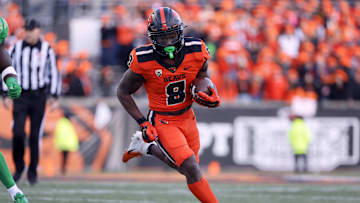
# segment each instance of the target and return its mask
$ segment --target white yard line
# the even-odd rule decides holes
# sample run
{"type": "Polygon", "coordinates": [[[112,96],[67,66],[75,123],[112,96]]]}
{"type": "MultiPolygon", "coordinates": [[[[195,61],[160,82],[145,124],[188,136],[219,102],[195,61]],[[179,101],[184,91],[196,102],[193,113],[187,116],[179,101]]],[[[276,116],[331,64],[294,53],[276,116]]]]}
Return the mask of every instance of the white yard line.
{"type": "Polygon", "coordinates": [[[308,192],[315,192],[313,193],[320,192],[359,192],[360,190],[360,186],[355,186],[351,187],[350,185],[347,185],[347,187],[342,187],[341,185],[337,186],[330,186],[326,185],[326,187],[319,188],[307,187],[297,187],[295,186],[289,187],[283,186],[285,187],[273,186],[252,187],[240,188],[215,188],[215,191],[228,193],[239,192],[261,192],[281,193],[285,192],[289,193],[308,192]]]}
{"type": "Polygon", "coordinates": [[[124,194],[141,196],[156,195],[162,195],[166,194],[171,195],[191,196],[190,192],[188,190],[184,189],[185,190],[179,189],[174,189],[163,191],[165,190],[136,190],[132,189],[120,190],[106,190],[100,189],[102,190],[96,189],[64,189],[50,189],[48,190],[43,190],[39,191],[33,190],[27,191],[26,194],[29,194],[34,196],[39,195],[55,195],[53,194],[66,195],[76,194],[83,195],[98,195],[105,194],[103,195],[110,194],[124,194]]]}
{"type": "Polygon", "coordinates": [[[360,197],[339,196],[332,197],[332,196],[312,195],[304,196],[306,195],[300,195],[284,194],[280,195],[264,194],[230,194],[224,194],[226,195],[220,194],[219,197],[236,198],[240,200],[242,199],[240,198],[250,198],[254,201],[256,199],[267,199],[271,198],[276,199],[283,199],[296,200],[300,199],[305,200],[318,200],[333,201],[342,202],[347,201],[356,202],[360,202],[360,197]]]}
{"type": "Polygon", "coordinates": [[[36,198],[32,198],[31,202],[32,201],[33,202],[36,200],[48,201],[67,202],[95,202],[100,203],[98,202],[105,203],[155,203],[154,201],[140,200],[129,200],[113,199],[115,200],[109,199],[97,199],[91,198],[93,199],[83,198],[62,198],[44,197],[38,197],[36,198]]]}

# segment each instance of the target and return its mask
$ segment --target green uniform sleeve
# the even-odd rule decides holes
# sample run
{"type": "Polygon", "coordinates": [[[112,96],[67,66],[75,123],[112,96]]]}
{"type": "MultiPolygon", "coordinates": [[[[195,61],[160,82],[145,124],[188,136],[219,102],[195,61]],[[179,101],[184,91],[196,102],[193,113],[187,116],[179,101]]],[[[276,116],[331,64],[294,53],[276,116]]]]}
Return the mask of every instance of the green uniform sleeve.
{"type": "Polygon", "coordinates": [[[8,35],[8,25],[5,19],[1,17],[0,18],[0,44],[3,43],[3,42],[6,38],[8,35]]]}

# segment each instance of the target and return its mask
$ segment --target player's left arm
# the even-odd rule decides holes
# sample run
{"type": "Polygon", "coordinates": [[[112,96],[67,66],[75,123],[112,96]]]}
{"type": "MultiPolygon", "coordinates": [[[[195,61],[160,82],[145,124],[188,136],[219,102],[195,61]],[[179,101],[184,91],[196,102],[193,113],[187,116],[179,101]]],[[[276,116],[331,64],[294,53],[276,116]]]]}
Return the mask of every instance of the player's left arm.
{"type": "Polygon", "coordinates": [[[205,61],[202,66],[202,67],[198,73],[196,77],[197,78],[207,78],[205,77],[209,78],[208,69],[208,63],[209,62],[205,61]]]}
{"type": "MultiPolygon", "coordinates": [[[[205,92],[200,91],[196,93],[195,91],[195,87],[192,87],[192,94],[194,101],[201,105],[206,106],[210,108],[215,108],[219,106],[220,104],[220,98],[217,93],[215,85],[212,84],[212,85],[208,87],[210,94],[206,94],[205,92]]],[[[205,61],[202,66],[202,67],[195,78],[199,78],[203,79],[207,78],[211,81],[209,77],[208,70],[208,63],[209,62],[205,61]]]]}

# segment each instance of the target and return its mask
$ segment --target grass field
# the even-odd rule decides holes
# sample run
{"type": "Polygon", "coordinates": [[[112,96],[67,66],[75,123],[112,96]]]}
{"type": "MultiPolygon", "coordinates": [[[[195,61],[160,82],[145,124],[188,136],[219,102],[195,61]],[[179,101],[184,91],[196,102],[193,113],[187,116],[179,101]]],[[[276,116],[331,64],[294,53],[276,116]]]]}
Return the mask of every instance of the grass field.
{"type": "MultiPolygon", "coordinates": [[[[26,193],[31,203],[80,203],[84,202],[109,203],[182,203],[198,202],[191,194],[184,183],[180,182],[167,183],[161,182],[145,182],[113,181],[90,181],[68,180],[64,181],[44,180],[32,187],[25,183],[19,185],[26,193]]],[[[360,202],[360,184],[320,184],[286,183],[275,184],[263,183],[211,183],[212,186],[218,198],[221,203],[322,203],[351,203],[360,202]]],[[[8,194],[4,188],[0,195],[0,203],[10,202],[8,194]]]]}

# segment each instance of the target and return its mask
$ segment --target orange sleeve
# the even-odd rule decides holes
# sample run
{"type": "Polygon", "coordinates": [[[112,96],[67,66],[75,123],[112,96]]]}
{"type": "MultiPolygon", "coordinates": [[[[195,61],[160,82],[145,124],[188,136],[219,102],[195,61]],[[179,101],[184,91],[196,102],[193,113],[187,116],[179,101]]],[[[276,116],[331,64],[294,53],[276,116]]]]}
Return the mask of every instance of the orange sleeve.
{"type": "Polygon", "coordinates": [[[136,51],[137,50],[133,49],[130,54],[129,57],[127,64],[130,70],[131,69],[134,73],[140,74],[144,73],[143,72],[141,67],[139,63],[138,64],[138,60],[136,55],[136,51]]]}
{"type": "Polygon", "coordinates": [[[202,52],[204,59],[206,60],[210,59],[210,53],[204,41],[201,40],[202,52]]]}

